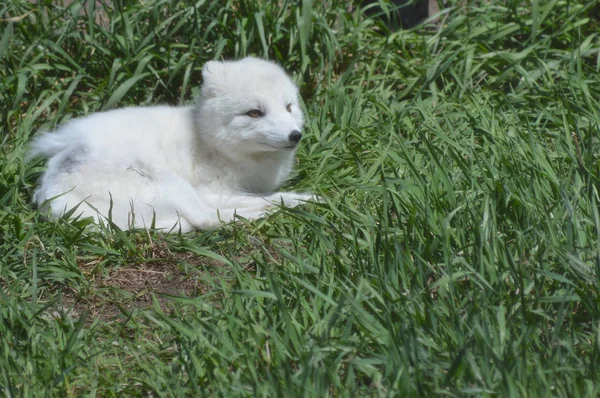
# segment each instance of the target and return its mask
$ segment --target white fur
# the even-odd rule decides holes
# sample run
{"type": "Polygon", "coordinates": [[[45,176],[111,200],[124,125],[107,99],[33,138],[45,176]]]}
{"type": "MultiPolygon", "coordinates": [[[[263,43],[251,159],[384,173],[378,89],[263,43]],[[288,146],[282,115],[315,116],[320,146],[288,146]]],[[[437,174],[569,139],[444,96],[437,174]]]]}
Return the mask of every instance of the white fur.
{"type": "Polygon", "coordinates": [[[49,158],[47,170],[34,197],[38,206],[50,206],[53,217],[58,217],[78,205],[74,215],[90,216],[98,220],[109,216],[119,228],[149,227],[155,214],[157,228],[188,230],[213,226],[234,219],[236,214],[246,218],[260,217],[275,202],[291,207],[311,199],[311,195],[291,192],[273,193],[287,178],[293,166],[296,144],[288,137],[293,130],[301,130],[303,117],[298,101],[298,89],[280,67],[273,63],[255,58],[246,58],[239,61],[227,62],[209,61],[203,68],[203,86],[197,104],[192,107],[134,107],[94,114],[70,121],[55,132],[41,134],[32,143],[30,158],[41,155],[49,158]],[[246,114],[253,109],[261,110],[265,116],[253,118],[246,114]],[[291,113],[286,107],[291,103],[291,113]]]}

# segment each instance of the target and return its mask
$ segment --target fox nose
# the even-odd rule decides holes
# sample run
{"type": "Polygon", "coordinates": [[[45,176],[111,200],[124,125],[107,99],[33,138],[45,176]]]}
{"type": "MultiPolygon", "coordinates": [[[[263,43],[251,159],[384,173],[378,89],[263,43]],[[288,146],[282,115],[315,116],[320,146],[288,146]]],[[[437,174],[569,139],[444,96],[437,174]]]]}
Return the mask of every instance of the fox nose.
{"type": "Polygon", "coordinates": [[[294,142],[292,143],[297,143],[301,140],[302,136],[302,134],[301,132],[297,130],[294,130],[290,133],[289,137],[289,141],[294,142]]]}

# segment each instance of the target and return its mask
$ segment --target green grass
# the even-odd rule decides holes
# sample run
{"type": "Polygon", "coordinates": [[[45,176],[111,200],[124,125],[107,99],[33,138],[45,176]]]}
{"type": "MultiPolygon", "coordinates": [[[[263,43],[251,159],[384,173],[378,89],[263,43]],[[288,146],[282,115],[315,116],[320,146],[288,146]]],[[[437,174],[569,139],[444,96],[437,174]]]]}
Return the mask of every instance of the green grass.
{"type": "Polygon", "coordinates": [[[8,0],[0,5],[0,396],[22,396],[489,396],[592,397],[600,395],[600,22],[599,1],[459,2],[444,11],[437,23],[412,31],[387,32],[379,20],[369,19],[343,1],[120,2],[98,9],[93,1],[62,7],[52,3],[8,0]],[[308,120],[296,171],[286,189],[311,190],[323,196],[325,203],[278,211],[266,218],[183,235],[92,228],[88,219],[45,221],[30,203],[43,164],[23,162],[31,136],[89,112],[132,104],[189,103],[201,82],[201,67],[207,60],[239,58],[251,54],[279,61],[300,84],[308,120]]]}

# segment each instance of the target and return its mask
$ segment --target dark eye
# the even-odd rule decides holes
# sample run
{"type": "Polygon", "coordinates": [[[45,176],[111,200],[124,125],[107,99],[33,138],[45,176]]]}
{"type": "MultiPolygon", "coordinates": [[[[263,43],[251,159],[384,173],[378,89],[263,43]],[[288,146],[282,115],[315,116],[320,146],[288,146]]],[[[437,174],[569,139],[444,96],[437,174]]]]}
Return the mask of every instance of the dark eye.
{"type": "Polygon", "coordinates": [[[248,110],[250,111],[246,112],[246,115],[253,118],[256,118],[264,116],[263,112],[257,109],[252,109],[254,110],[248,110]]]}
{"type": "Polygon", "coordinates": [[[292,111],[292,105],[291,103],[286,106],[286,110],[291,113],[292,111]]]}

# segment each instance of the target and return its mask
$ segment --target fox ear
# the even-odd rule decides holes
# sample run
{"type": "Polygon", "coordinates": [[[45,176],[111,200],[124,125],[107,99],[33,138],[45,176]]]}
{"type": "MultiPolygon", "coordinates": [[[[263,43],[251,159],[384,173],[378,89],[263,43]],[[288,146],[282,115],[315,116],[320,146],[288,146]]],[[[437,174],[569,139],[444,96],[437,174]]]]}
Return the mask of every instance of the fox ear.
{"type": "Polygon", "coordinates": [[[220,78],[223,74],[223,63],[218,61],[210,61],[205,63],[202,70],[202,76],[205,83],[213,83],[220,78]]]}
{"type": "Polygon", "coordinates": [[[214,74],[217,70],[220,70],[222,63],[218,61],[209,61],[204,64],[202,71],[203,75],[210,75],[214,74]]]}
{"type": "Polygon", "coordinates": [[[203,85],[202,90],[205,95],[214,95],[217,90],[218,83],[221,79],[223,75],[223,64],[218,61],[210,61],[205,63],[202,70],[203,85]]]}

